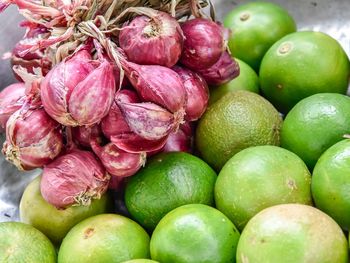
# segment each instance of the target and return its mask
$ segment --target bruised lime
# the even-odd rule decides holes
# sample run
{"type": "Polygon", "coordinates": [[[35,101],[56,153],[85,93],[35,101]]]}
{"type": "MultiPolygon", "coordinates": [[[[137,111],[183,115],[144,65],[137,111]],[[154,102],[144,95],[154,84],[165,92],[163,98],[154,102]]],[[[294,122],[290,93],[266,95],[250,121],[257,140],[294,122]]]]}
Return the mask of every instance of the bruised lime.
{"type": "Polygon", "coordinates": [[[132,220],[122,216],[114,214],[102,214],[84,220],[71,229],[62,242],[58,256],[58,263],[107,263],[118,263],[133,259],[144,258],[149,258],[149,236],[142,227],[132,220]]]}

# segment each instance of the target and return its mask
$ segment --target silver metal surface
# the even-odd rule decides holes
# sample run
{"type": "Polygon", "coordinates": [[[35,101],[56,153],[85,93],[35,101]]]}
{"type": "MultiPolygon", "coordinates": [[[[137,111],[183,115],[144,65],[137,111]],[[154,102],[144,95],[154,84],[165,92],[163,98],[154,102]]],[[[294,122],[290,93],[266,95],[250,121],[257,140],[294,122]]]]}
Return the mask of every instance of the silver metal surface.
{"type": "MultiPolygon", "coordinates": [[[[270,1],[276,3],[285,7],[295,19],[298,25],[298,30],[310,30],[321,31],[327,33],[338,40],[346,51],[350,56],[350,0],[274,0],[270,1]]],[[[5,221],[18,220],[18,204],[24,188],[33,178],[41,172],[39,170],[28,172],[19,172],[1,156],[0,159],[0,222],[5,221]]],[[[0,58],[2,54],[10,50],[13,45],[22,37],[23,31],[17,26],[21,18],[14,7],[10,7],[4,14],[0,15],[0,58]]],[[[248,2],[240,0],[213,0],[219,20],[228,12],[240,4],[248,2]]],[[[15,82],[10,69],[9,61],[0,59],[0,89],[4,88],[9,84],[15,82]]],[[[0,135],[0,140],[1,146],[4,140],[4,135],[0,135]]]]}

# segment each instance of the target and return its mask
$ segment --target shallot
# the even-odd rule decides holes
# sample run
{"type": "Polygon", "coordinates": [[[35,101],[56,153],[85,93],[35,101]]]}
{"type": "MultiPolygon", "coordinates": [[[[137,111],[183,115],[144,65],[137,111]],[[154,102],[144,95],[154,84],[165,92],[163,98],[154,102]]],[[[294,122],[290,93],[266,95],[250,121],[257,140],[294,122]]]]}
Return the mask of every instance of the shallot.
{"type": "Polygon", "coordinates": [[[91,152],[78,150],[73,150],[73,151],[57,158],[43,169],[41,184],[41,193],[44,199],[49,203],[53,205],[57,208],[63,209],[71,205],[84,205],[88,206],[91,202],[91,199],[99,199],[107,190],[110,177],[99,160],[91,152]]]}
{"type": "Polygon", "coordinates": [[[125,177],[130,176],[134,174],[145,164],[146,158],[146,153],[129,153],[118,148],[114,144],[110,143],[102,147],[94,139],[91,143],[91,146],[94,152],[99,158],[106,169],[110,175],[118,177],[125,177]]]}
{"type": "Polygon", "coordinates": [[[182,151],[185,152],[192,152],[192,143],[193,137],[191,124],[187,122],[185,124],[181,125],[178,131],[174,132],[170,134],[164,147],[163,146],[162,152],[182,151]]]}
{"type": "Polygon", "coordinates": [[[113,102],[116,85],[114,77],[113,67],[109,61],[101,58],[100,65],[96,68],[92,65],[90,54],[83,48],[72,57],[56,65],[44,79],[41,86],[41,96],[44,107],[50,116],[62,124],[68,126],[73,126],[92,125],[101,121],[101,119],[107,115],[113,102]]]}
{"type": "MultiPolygon", "coordinates": [[[[44,49],[39,49],[35,51],[24,54],[28,47],[30,45],[34,42],[48,34],[48,29],[41,25],[40,25],[26,21],[21,23],[21,27],[22,26],[27,28],[26,32],[22,40],[17,43],[12,51],[11,64],[14,66],[20,66],[26,69],[29,73],[33,73],[36,68],[40,69],[43,76],[47,74],[51,68],[51,61],[49,57],[44,55],[44,49]]],[[[14,72],[16,78],[20,81],[24,81],[19,75],[14,72]]]]}
{"type": "Polygon", "coordinates": [[[166,67],[155,65],[140,65],[124,60],[122,62],[126,74],[131,83],[138,93],[142,100],[155,103],[165,108],[174,114],[178,115],[178,119],[183,120],[184,112],[187,100],[185,88],[178,74],[174,71],[166,67]]]}
{"type": "Polygon", "coordinates": [[[17,83],[10,85],[2,90],[0,93],[0,128],[5,129],[7,121],[13,113],[20,109],[23,104],[25,100],[25,91],[26,87],[25,87],[24,83],[17,83]]]}
{"type": "Polygon", "coordinates": [[[224,52],[218,61],[212,66],[206,69],[196,71],[206,80],[206,82],[210,85],[220,85],[225,83],[239,76],[240,72],[239,64],[234,60],[228,52],[224,52]]]}
{"type": "Polygon", "coordinates": [[[194,121],[199,119],[205,111],[207,107],[209,98],[209,90],[206,82],[201,76],[194,72],[185,68],[177,66],[173,66],[173,70],[178,73],[182,80],[187,94],[187,104],[185,110],[186,112],[185,119],[189,121],[194,121]]]}
{"type": "Polygon", "coordinates": [[[162,138],[166,136],[179,125],[175,119],[173,114],[169,112],[163,108],[153,103],[129,103],[118,100],[116,102],[123,114],[131,130],[135,133],[144,138],[148,140],[157,140],[162,138]]]}
{"type": "Polygon", "coordinates": [[[4,144],[3,151],[7,160],[11,162],[20,170],[29,170],[41,167],[51,162],[56,157],[59,155],[63,146],[63,140],[60,125],[48,116],[44,109],[20,109],[13,114],[9,119],[6,126],[6,140],[4,144]]]}
{"type": "Polygon", "coordinates": [[[224,33],[220,25],[214,22],[207,19],[199,18],[193,19],[185,22],[181,25],[185,38],[183,52],[181,57],[180,62],[187,67],[195,71],[199,69],[204,69],[210,67],[216,63],[225,49],[224,33]]]}
{"type": "Polygon", "coordinates": [[[90,141],[93,139],[101,140],[102,133],[100,125],[95,124],[97,125],[89,126],[81,126],[72,128],[72,132],[73,140],[78,145],[86,147],[90,147],[90,141]]]}
{"type": "Polygon", "coordinates": [[[181,55],[183,43],[183,33],[179,24],[175,18],[164,12],[158,11],[148,8],[142,8],[143,12],[145,15],[136,17],[128,24],[123,27],[119,35],[119,44],[126,54],[129,60],[135,63],[146,65],[160,65],[168,67],[171,67],[177,63],[181,55]]]}
{"type": "MultiPolygon", "coordinates": [[[[110,140],[111,136],[118,135],[123,133],[130,132],[130,129],[125,119],[115,101],[112,105],[108,114],[105,118],[102,119],[101,126],[104,135],[110,140]]],[[[127,102],[134,103],[139,102],[139,98],[138,98],[136,93],[130,90],[120,90],[117,94],[120,99],[122,99],[122,101],[127,102]]]]}

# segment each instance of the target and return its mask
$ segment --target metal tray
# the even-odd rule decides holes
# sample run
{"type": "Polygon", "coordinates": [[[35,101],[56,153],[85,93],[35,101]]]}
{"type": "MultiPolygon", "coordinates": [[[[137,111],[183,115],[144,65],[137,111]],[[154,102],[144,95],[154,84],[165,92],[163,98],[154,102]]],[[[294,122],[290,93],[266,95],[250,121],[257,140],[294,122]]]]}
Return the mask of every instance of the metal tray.
{"type": "MultiPolygon", "coordinates": [[[[310,30],[321,31],[327,33],[338,40],[342,45],[349,56],[350,54],[350,17],[349,13],[350,7],[350,0],[336,0],[332,1],[326,0],[274,0],[270,2],[278,3],[287,9],[297,22],[299,30],[310,30]]],[[[25,172],[19,172],[1,156],[0,159],[0,222],[5,221],[12,221],[19,220],[18,213],[18,205],[25,186],[36,176],[40,173],[40,170],[25,172]]],[[[15,7],[11,7],[0,15],[0,25],[2,25],[0,29],[0,58],[4,52],[9,52],[12,46],[20,39],[24,31],[17,26],[21,18],[15,7]]],[[[230,10],[240,4],[248,2],[241,0],[213,0],[219,20],[230,10]]],[[[0,59],[0,90],[15,81],[12,75],[10,68],[9,61],[0,59]]],[[[3,143],[5,137],[3,133],[0,137],[0,143],[3,143]]]]}

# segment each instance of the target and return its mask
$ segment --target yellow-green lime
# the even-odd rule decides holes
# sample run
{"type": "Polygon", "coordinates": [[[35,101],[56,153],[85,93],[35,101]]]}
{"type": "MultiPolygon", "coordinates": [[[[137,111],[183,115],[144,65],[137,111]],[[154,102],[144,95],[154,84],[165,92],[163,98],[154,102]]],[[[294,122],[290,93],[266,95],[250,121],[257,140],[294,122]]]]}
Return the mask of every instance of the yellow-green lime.
{"type": "Polygon", "coordinates": [[[210,107],[208,109],[199,121],[195,138],[196,148],[204,160],[215,169],[219,171],[222,167],[233,155],[246,148],[259,145],[279,145],[280,141],[280,129],[282,124],[282,120],[277,110],[265,99],[260,95],[247,91],[240,90],[228,93],[210,107]]]}
{"type": "Polygon", "coordinates": [[[345,52],[339,43],[334,39],[325,33],[308,31],[292,33],[281,39],[272,46],[265,55],[262,61],[259,75],[261,88],[264,95],[274,106],[282,112],[286,113],[299,101],[304,98],[317,93],[338,93],[345,94],[348,86],[350,69],[349,60],[345,52]]]}
{"type": "Polygon", "coordinates": [[[40,230],[43,233],[54,243],[59,244],[72,227],[84,219],[95,215],[105,213],[111,211],[112,203],[110,196],[108,194],[104,194],[100,199],[93,199],[90,206],[72,206],[65,209],[59,210],[44,200],[40,192],[40,185],[41,175],[32,181],[26,188],[23,194],[20,204],[20,215],[21,221],[29,224],[40,230]]]}
{"type": "Polygon", "coordinates": [[[120,215],[112,214],[101,214],[84,220],[72,228],[64,239],[61,245],[58,256],[58,263],[118,263],[133,259],[144,258],[149,258],[149,244],[150,238],[144,229],[135,222],[130,219],[120,215]]]}
{"type": "Polygon", "coordinates": [[[281,146],[295,153],[304,160],[311,171],[318,159],[324,151],[334,144],[343,139],[343,135],[350,133],[350,99],[348,96],[334,93],[323,93],[313,95],[302,100],[288,113],[284,121],[281,133],[281,146]]]}
{"type": "Polygon", "coordinates": [[[210,94],[209,105],[213,104],[215,102],[225,95],[226,93],[237,90],[245,90],[257,93],[259,93],[259,79],[255,71],[247,64],[239,59],[235,58],[239,65],[240,69],[240,73],[238,77],[226,83],[216,87],[212,87],[210,90],[210,94]]]}
{"type": "Polygon", "coordinates": [[[298,156],[291,152],[279,147],[266,145],[247,148],[238,153],[227,162],[221,171],[216,182],[215,189],[215,197],[216,207],[222,212],[241,230],[253,216],[265,208],[279,204],[291,203],[312,204],[311,191],[310,192],[311,180],[311,175],[303,161],[298,156]]]}
{"type": "Polygon", "coordinates": [[[160,262],[169,263],[227,263],[235,261],[236,249],[240,234],[232,222],[222,213],[216,209],[202,204],[189,204],[177,208],[168,213],[159,223],[153,233],[150,244],[151,258],[160,262]]]}
{"type": "Polygon", "coordinates": [[[0,262],[9,263],[40,263],[56,263],[56,253],[55,249],[53,245],[47,237],[38,230],[31,226],[30,225],[18,222],[2,222],[0,225],[0,262]]]}
{"type": "Polygon", "coordinates": [[[234,56],[244,61],[251,66],[254,70],[258,71],[261,60],[268,49],[279,39],[288,34],[296,31],[296,25],[294,20],[284,8],[276,4],[267,2],[253,2],[244,4],[232,10],[224,19],[224,25],[232,30],[232,35],[229,41],[229,47],[234,56]]]}
{"type": "Polygon", "coordinates": [[[237,263],[324,263],[349,263],[347,239],[341,229],[333,219],[321,211],[311,206],[299,204],[283,204],[264,209],[250,220],[242,232],[237,249],[237,263]]]}

